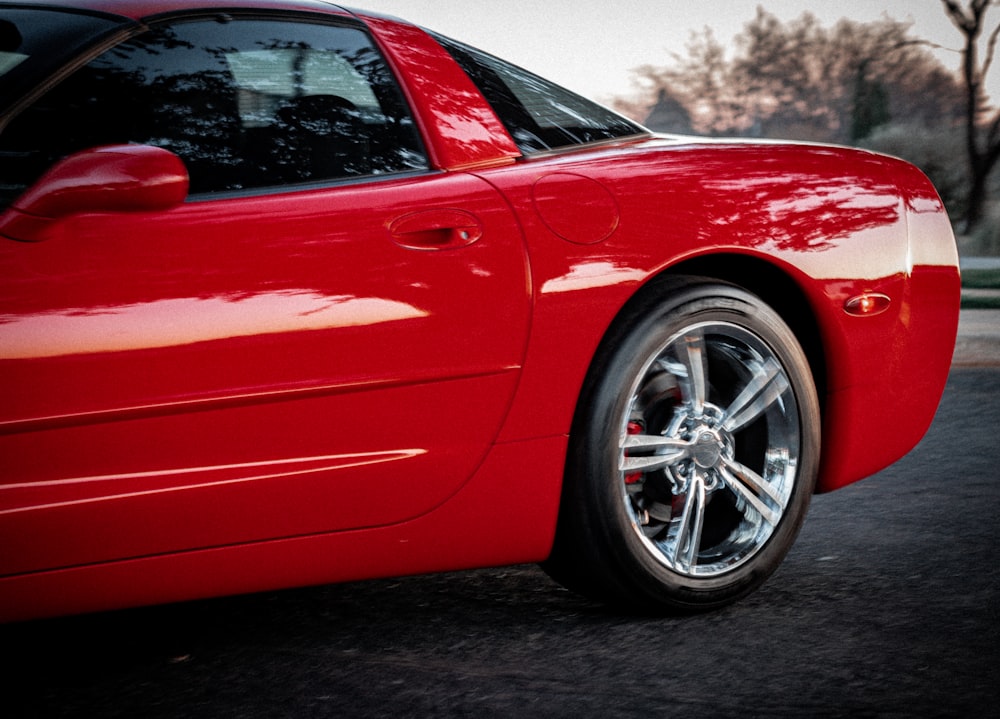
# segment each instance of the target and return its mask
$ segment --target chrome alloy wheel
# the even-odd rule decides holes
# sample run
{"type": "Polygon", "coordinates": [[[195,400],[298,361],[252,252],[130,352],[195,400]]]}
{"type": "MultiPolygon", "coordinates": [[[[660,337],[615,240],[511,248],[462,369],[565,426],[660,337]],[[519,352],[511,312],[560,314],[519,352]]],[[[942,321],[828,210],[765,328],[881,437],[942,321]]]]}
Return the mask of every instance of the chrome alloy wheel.
{"type": "Polygon", "coordinates": [[[620,424],[618,469],[625,506],[635,532],[654,559],[678,575],[709,579],[739,567],[766,545],[784,515],[794,488],[800,449],[799,412],[789,378],[778,356],[759,336],[738,325],[718,320],[692,324],[671,335],[649,358],[632,385],[620,424]]]}

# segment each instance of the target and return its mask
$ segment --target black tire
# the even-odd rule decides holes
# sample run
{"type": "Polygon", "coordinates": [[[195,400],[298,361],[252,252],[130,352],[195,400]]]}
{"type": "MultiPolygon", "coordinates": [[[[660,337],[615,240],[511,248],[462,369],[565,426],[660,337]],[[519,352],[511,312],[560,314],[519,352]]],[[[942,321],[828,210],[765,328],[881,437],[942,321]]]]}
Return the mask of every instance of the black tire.
{"type": "Polygon", "coordinates": [[[603,342],[589,373],[572,428],[560,516],[553,553],[543,566],[557,581],[594,598],[642,611],[689,611],[709,609],[731,603],[756,589],[781,563],[802,525],[815,484],[820,450],[820,411],[809,363],[792,332],[775,311],[753,295],[737,287],[706,280],[673,279],[654,287],[623,313],[603,342]]]}

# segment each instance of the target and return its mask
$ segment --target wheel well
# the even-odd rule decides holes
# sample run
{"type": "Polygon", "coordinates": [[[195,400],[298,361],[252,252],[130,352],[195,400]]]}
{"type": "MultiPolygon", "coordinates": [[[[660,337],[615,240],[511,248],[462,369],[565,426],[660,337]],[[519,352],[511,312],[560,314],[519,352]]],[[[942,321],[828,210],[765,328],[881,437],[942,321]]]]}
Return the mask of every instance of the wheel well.
{"type": "Polygon", "coordinates": [[[773,265],[756,258],[739,255],[715,255],[689,260],[674,266],[660,276],[695,276],[713,278],[736,285],[758,296],[776,311],[789,326],[795,335],[807,357],[822,407],[824,403],[827,371],[825,357],[817,319],[804,293],[791,277],[773,265]]]}
{"type": "MultiPolygon", "coordinates": [[[[776,567],[800,525],[819,470],[820,423],[816,422],[818,410],[808,375],[812,373],[818,394],[824,376],[819,332],[804,295],[792,278],[766,263],[736,256],[685,263],[655,276],[623,307],[609,328],[592,363],[577,406],[570,435],[557,532],[546,570],[569,586],[604,601],[625,602],[634,607],[689,610],[718,606],[746,594],[776,567]],[[726,553],[746,530],[747,516],[740,507],[752,501],[740,482],[722,479],[718,486],[730,483],[731,500],[714,503],[708,535],[702,535],[702,519],[708,516],[704,475],[691,462],[722,477],[730,461],[722,456],[729,450],[750,476],[771,467],[783,452],[771,452],[773,438],[786,447],[798,446],[795,462],[779,469],[781,478],[794,471],[794,501],[781,505],[779,518],[790,508],[789,521],[761,523],[769,528],[742,569],[720,565],[716,586],[697,586],[701,580],[674,565],[680,556],[682,532],[691,532],[687,551],[699,553],[702,538],[710,536],[709,544],[726,553]],[[715,416],[723,434],[729,418],[743,415],[745,393],[752,387],[768,387],[766,404],[755,405],[753,418],[735,423],[739,428],[726,440],[708,429],[715,416]],[[708,463],[682,450],[676,470],[663,468],[676,460],[658,449],[678,439],[688,447],[706,442],[717,449],[708,463]],[[752,343],[771,343],[769,362],[786,362],[783,388],[764,373],[747,376],[770,350],[744,343],[748,334],[752,343]],[[768,413],[788,411],[788,404],[780,400],[786,388],[795,388],[798,426],[790,433],[768,413]],[[706,411],[696,407],[698,395],[705,404],[727,397],[742,408],[727,419],[725,409],[706,411]],[[674,531],[675,548],[661,551],[646,541],[659,532],[665,543],[674,531]],[[688,518],[696,504],[697,521],[689,527],[688,518]],[[640,434],[635,443],[626,443],[625,435],[640,434]],[[756,552],[765,545],[777,554],[756,552]],[[682,509],[673,500],[686,495],[682,509]],[[795,349],[796,342],[805,350],[804,358],[795,349]],[[687,484],[682,477],[702,477],[687,484]],[[750,450],[737,455],[736,445],[750,450]]],[[[767,511],[767,501],[760,495],[757,511],[767,511]]]]}

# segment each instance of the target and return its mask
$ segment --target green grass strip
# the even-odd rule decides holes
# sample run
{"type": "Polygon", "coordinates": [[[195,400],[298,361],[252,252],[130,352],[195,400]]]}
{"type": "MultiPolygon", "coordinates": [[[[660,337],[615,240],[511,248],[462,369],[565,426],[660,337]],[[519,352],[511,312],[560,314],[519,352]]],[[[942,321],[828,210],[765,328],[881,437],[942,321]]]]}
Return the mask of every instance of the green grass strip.
{"type": "Polygon", "coordinates": [[[962,272],[962,287],[972,289],[996,289],[1000,290],[1000,269],[969,269],[962,272]]]}

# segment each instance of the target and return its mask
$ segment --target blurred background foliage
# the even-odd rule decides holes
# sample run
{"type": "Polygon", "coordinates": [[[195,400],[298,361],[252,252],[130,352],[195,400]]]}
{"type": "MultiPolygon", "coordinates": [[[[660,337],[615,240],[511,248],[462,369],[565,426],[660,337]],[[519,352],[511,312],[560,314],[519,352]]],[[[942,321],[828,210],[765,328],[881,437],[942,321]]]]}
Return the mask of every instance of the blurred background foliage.
{"type": "Polygon", "coordinates": [[[945,66],[932,51],[932,45],[912,33],[911,24],[886,17],[878,22],[860,23],[845,18],[832,27],[824,26],[810,12],[785,23],[762,7],[727,48],[707,29],[690,37],[684,52],[671,54],[664,65],[645,65],[633,70],[634,93],[614,100],[617,109],[656,131],[717,137],[778,138],[846,144],[902,157],[920,167],[935,183],[954,223],[963,254],[1000,255],[1000,181],[993,170],[1000,156],[1000,111],[991,106],[982,89],[1000,33],[1000,23],[986,14],[999,0],[940,0],[943,14],[956,28],[956,46],[961,41],[962,67],[957,73],[945,66]]]}

